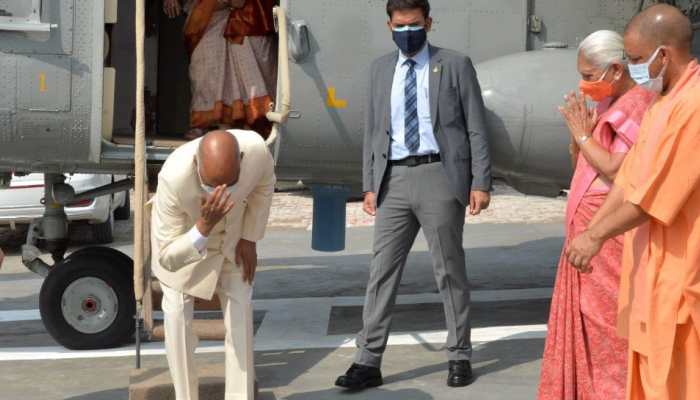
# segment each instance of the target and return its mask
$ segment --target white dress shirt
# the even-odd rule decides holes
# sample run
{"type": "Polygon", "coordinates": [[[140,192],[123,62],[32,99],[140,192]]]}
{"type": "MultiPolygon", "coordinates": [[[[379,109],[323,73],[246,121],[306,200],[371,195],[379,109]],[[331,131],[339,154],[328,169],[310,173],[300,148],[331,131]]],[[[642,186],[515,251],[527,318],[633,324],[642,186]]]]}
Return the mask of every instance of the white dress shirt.
{"type": "Polygon", "coordinates": [[[415,69],[417,84],[417,106],[419,122],[420,146],[416,154],[411,154],[405,144],[405,82],[409,67],[405,62],[409,59],[400,51],[393,79],[391,98],[391,137],[390,160],[400,160],[412,155],[439,154],[439,148],[434,134],[430,109],[429,83],[430,73],[430,60],[429,45],[426,43],[422,50],[417,53],[412,59],[416,62],[415,69]]]}
{"type": "Polygon", "coordinates": [[[192,242],[194,247],[198,250],[200,254],[204,255],[206,252],[206,246],[209,238],[201,234],[195,224],[190,230],[188,234],[192,242]]]}

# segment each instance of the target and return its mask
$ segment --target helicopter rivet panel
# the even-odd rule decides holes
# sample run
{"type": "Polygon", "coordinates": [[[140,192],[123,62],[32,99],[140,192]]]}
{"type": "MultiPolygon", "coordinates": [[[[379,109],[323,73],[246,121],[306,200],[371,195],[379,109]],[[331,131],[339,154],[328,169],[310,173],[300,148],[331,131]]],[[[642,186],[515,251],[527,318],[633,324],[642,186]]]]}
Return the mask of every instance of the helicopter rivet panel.
{"type": "MultiPolygon", "coordinates": [[[[11,142],[14,135],[16,108],[15,96],[0,95],[0,143],[6,143],[11,142]]],[[[3,54],[0,58],[0,93],[16,93],[17,89],[16,74],[16,60],[15,56],[3,54]]]]}
{"type": "Polygon", "coordinates": [[[69,57],[56,55],[44,55],[40,56],[24,56],[20,58],[17,67],[18,84],[17,99],[19,109],[29,111],[65,112],[70,111],[71,87],[71,61],[69,57]]]}

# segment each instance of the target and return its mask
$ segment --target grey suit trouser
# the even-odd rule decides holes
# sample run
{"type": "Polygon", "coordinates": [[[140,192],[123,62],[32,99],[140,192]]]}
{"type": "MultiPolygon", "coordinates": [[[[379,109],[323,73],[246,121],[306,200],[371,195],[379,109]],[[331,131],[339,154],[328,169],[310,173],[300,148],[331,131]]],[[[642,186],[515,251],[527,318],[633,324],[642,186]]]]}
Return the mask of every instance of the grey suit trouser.
{"type": "Polygon", "coordinates": [[[469,317],[470,293],[465,264],[465,257],[462,242],[466,208],[456,199],[449,186],[448,179],[440,162],[413,167],[397,166],[389,167],[379,199],[375,227],[373,253],[363,315],[364,326],[357,338],[358,351],[356,357],[356,363],[379,368],[386,348],[392,321],[392,312],[407,257],[421,226],[427,240],[432,257],[435,277],[443,301],[448,334],[446,346],[449,360],[469,360],[471,356],[470,321],[469,317]]]}

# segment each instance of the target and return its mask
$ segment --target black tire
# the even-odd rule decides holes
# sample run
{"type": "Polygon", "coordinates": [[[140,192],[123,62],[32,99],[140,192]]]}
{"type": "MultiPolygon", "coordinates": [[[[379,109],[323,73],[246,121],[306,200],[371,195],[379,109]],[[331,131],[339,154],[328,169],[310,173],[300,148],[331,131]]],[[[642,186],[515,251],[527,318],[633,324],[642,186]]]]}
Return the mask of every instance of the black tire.
{"type": "Polygon", "coordinates": [[[127,255],[115,249],[108,247],[92,246],[94,247],[87,247],[79,249],[67,256],[67,258],[84,257],[111,258],[111,263],[119,266],[119,269],[128,279],[133,280],[133,260],[127,255]]]}
{"type": "Polygon", "coordinates": [[[130,199],[130,195],[129,191],[125,191],[125,200],[124,205],[115,209],[114,214],[114,219],[120,221],[125,220],[129,220],[131,217],[130,199]]]}
{"type": "Polygon", "coordinates": [[[92,231],[93,241],[98,244],[111,244],[114,240],[114,216],[110,213],[108,220],[102,223],[94,224],[90,226],[92,231]]]}
{"type": "MultiPolygon", "coordinates": [[[[56,341],[68,349],[79,350],[112,348],[128,342],[133,337],[134,327],[135,302],[133,292],[133,279],[128,272],[133,269],[129,258],[117,257],[107,252],[91,251],[72,255],[54,267],[43,283],[40,293],[40,312],[45,328],[56,341]],[[68,303],[75,299],[63,299],[67,289],[74,283],[80,284],[87,280],[103,283],[113,291],[116,301],[112,308],[103,310],[98,307],[92,314],[116,313],[112,322],[95,332],[85,332],[78,329],[70,323],[64,312],[64,300],[68,303]]],[[[98,303],[104,303],[99,295],[91,294],[98,298],[98,303]]]]}

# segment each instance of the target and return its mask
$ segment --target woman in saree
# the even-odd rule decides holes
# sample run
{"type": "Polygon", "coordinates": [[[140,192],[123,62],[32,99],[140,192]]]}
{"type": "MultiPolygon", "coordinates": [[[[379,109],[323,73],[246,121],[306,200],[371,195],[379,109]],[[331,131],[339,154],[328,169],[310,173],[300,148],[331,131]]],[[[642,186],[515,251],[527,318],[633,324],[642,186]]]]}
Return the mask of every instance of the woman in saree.
{"type": "MultiPolygon", "coordinates": [[[[564,253],[560,260],[552,300],[538,396],[538,400],[620,400],[625,398],[627,361],[627,342],[616,336],[617,303],[622,255],[622,237],[607,242],[598,256],[592,261],[590,273],[580,273],[569,264],[564,253]]],[[[565,97],[565,104],[560,109],[568,127],[571,138],[570,151],[575,172],[571,183],[566,214],[566,250],[568,242],[585,230],[588,224],[605,200],[617,173],[627,153],[635,142],[642,119],[654,97],[650,92],[634,85],[625,64],[623,38],[614,31],[598,31],[586,38],[579,47],[577,68],[582,78],[580,85],[581,95],[571,93],[565,97]],[[598,103],[594,110],[587,107],[586,98],[598,103]]]]}
{"type": "MultiPolygon", "coordinates": [[[[190,56],[190,75],[192,90],[190,122],[191,129],[186,135],[187,140],[197,138],[211,129],[226,129],[230,128],[255,130],[265,137],[269,134],[272,125],[265,119],[276,90],[277,68],[277,43],[273,20],[273,9],[277,0],[185,0],[184,10],[188,15],[184,30],[186,48],[190,56]]],[[[171,17],[177,16],[181,10],[179,0],[164,0],[164,12],[171,17]]]]}

